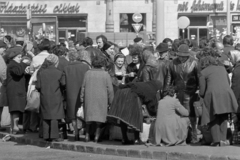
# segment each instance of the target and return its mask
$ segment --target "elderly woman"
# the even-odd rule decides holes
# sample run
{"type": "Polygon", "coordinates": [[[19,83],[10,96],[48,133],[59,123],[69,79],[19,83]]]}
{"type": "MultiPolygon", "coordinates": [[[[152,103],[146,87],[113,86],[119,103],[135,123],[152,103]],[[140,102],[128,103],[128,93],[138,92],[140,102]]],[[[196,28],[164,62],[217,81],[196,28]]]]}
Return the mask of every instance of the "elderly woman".
{"type": "MultiPolygon", "coordinates": [[[[81,88],[82,86],[85,73],[89,70],[89,66],[77,60],[81,59],[80,58],[79,52],[71,52],[76,54],[72,55],[71,56],[71,57],[75,57],[75,61],[70,62],[69,65],[64,68],[64,72],[66,84],[66,103],[67,101],[66,114],[67,118],[72,121],[73,126],[75,131],[75,140],[79,140],[79,134],[77,126],[77,119],[76,114],[78,109],[81,105],[80,100],[80,96],[81,88]]],[[[86,51],[85,51],[85,52],[89,53],[86,51]]]]}
{"type": "Polygon", "coordinates": [[[40,107],[40,113],[43,120],[43,138],[48,141],[61,141],[64,139],[59,138],[59,132],[58,123],[61,119],[65,118],[63,103],[62,93],[60,89],[60,87],[65,85],[65,80],[63,77],[63,73],[59,70],[56,68],[58,64],[59,60],[57,56],[53,54],[50,54],[46,59],[41,67],[38,72],[37,79],[36,89],[39,90],[40,94],[40,100],[41,104],[40,107]]]}
{"type": "Polygon", "coordinates": [[[190,125],[190,121],[187,117],[189,114],[188,110],[181,105],[179,101],[176,97],[175,88],[171,86],[166,88],[163,92],[163,99],[159,101],[156,121],[153,127],[154,127],[153,132],[153,136],[149,139],[152,144],[163,146],[167,146],[180,145],[186,144],[186,140],[188,131],[188,126],[190,125]]]}
{"type": "MultiPolygon", "coordinates": [[[[202,125],[208,124],[212,135],[213,141],[211,144],[213,146],[222,146],[227,145],[230,143],[226,140],[227,136],[227,129],[228,113],[236,113],[238,110],[238,106],[237,101],[232,90],[229,85],[229,81],[228,76],[226,70],[223,66],[217,65],[220,63],[216,59],[216,53],[211,55],[200,58],[201,73],[199,79],[200,85],[200,89],[199,93],[201,97],[203,97],[205,105],[203,107],[203,112],[201,121],[202,125]]],[[[208,52],[214,52],[209,50],[208,52]]]]}
{"type": "Polygon", "coordinates": [[[90,70],[86,72],[83,83],[81,91],[81,102],[83,103],[84,111],[85,115],[84,116],[86,123],[86,134],[85,141],[88,142],[89,140],[89,133],[90,125],[94,123],[96,124],[96,131],[94,141],[98,142],[100,134],[100,128],[102,123],[106,122],[107,113],[108,109],[108,106],[110,106],[112,102],[114,94],[113,89],[111,78],[109,74],[105,71],[104,72],[104,67],[105,59],[101,56],[95,56],[92,62],[93,69],[90,70]]]}
{"type": "Polygon", "coordinates": [[[18,123],[20,115],[23,113],[26,105],[26,87],[25,70],[27,66],[27,64],[23,63],[22,60],[22,52],[18,51],[12,51],[9,55],[10,62],[9,63],[7,67],[7,72],[6,89],[9,107],[9,109],[11,116],[11,129],[13,134],[15,134],[19,132],[19,128],[18,123]]]}

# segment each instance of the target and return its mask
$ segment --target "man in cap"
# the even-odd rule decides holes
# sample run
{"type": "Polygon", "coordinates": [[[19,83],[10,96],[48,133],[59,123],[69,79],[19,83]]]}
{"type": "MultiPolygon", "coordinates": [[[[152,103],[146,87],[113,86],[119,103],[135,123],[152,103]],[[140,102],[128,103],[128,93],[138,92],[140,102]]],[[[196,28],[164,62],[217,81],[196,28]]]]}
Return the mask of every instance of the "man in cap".
{"type": "Polygon", "coordinates": [[[194,143],[198,142],[197,137],[196,119],[193,104],[192,102],[196,100],[198,96],[196,93],[198,89],[199,85],[198,76],[198,64],[196,60],[192,57],[190,55],[189,46],[185,44],[181,44],[178,49],[177,56],[177,58],[176,58],[170,62],[169,68],[170,72],[170,84],[175,86],[177,95],[177,97],[182,105],[189,111],[189,116],[191,123],[193,131],[192,140],[191,142],[194,143]]]}
{"type": "Polygon", "coordinates": [[[163,89],[167,86],[168,86],[170,82],[169,83],[170,78],[169,67],[169,62],[170,64],[168,52],[169,51],[168,44],[164,43],[160,43],[156,48],[156,50],[155,55],[159,55],[157,57],[158,67],[158,71],[156,73],[156,80],[159,80],[161,83],[163,87],[163,89]]]}
{"type": "Polygon", "coordinates": [[[137,44],[143,47],[144,46],[143,39],[141,37],[137,37],[133,40],[135,45],[136,44],[137,44]]]}

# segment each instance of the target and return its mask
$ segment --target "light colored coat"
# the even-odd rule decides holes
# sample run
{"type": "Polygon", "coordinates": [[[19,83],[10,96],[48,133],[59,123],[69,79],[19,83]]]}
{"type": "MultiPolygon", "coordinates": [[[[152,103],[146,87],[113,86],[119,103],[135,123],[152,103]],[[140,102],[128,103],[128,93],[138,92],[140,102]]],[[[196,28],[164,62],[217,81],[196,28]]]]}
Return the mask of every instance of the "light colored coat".
{"type": "Polygon", "coordinates": [[[7,70],[7,67],[5,62],[2,56],[0,54],[0,107],[2,107],[7,104],[6,101],[7,103],[6,94],[6,86],[4,86],[4,83],[6,79],[7,73],[6,74],[7,70]]]}
{"type": "Polygon", "coordinates": [[[84,104],[84,108],[85,120],[87,122],[100,122],[104,123],[106,120],[107,113],[108,109],[108,107],[112,102],[114,95],[114,93],[111,79],[109,74],[105,71],[101,69],[92,69],[88,71],[87,71],[85,75],[81,92],[81,100],[84,104]]]}
{"type": "Polygon", "coordinates": [[[166,96],[161,100],[159,101],[158,108],[157,118],[155,124],[153,134],[151,138],[150,136],[150,140],[153,144],[160,145],[160,143],[165,144],[163,145],[169,146],[181,144],[185,144],[185,139],[186,141],[188,131],[188,127],[190,123],[189,118],[187,117],[189,114],[188,110],[183,107],[180,103],[178,99],[174,98],[175,97],[166,96]]]}

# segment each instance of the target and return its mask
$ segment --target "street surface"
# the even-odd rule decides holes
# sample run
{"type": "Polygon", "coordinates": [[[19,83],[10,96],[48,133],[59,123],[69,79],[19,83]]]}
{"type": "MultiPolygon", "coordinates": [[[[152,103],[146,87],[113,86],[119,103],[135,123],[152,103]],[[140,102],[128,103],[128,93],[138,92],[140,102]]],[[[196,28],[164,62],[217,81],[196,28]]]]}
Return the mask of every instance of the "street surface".
{"type": "Polygon", "coordinates": [[[48,149],[35,146],[18,144],[14,142],[8,141],[9,142],[4,142],[0,141],[0,160],[138,160],[135,158],[125,157],[127,158],[116,156],[101,155],[95,154],[91,154],[78,152],[68,151],[58,150],[52,149],[48,149]]]}

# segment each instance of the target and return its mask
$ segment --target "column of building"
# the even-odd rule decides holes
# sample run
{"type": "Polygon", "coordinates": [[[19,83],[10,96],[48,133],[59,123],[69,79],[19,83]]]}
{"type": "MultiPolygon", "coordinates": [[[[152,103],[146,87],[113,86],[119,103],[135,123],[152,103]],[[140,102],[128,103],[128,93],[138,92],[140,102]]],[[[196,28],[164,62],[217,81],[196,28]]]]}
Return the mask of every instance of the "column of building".
{"type": "Polygon", "coordinates": [[[113,0],[106,0],[106,32],[114,32],[114,19],[113,4],[113,0]]]}
{"type": "Polygon", "coordinates": [[[152,21],[152,32],[156,32],[156,14],[157,10],[156,12],[157,7],[156,2],[158,0],[152,0],[153,5],[152,14],[152,18],[153,16],[152,21]]]}

